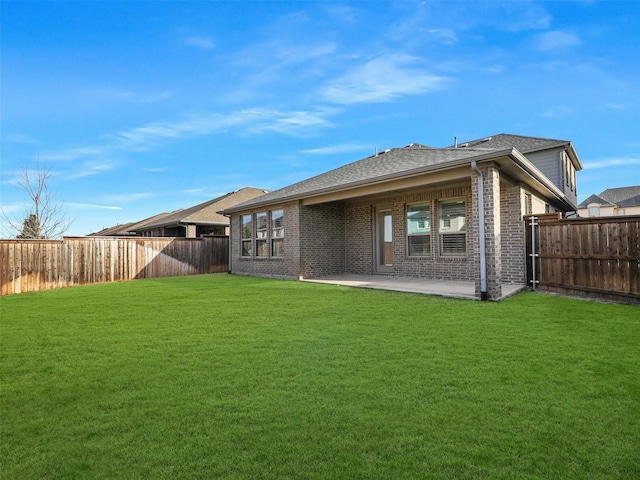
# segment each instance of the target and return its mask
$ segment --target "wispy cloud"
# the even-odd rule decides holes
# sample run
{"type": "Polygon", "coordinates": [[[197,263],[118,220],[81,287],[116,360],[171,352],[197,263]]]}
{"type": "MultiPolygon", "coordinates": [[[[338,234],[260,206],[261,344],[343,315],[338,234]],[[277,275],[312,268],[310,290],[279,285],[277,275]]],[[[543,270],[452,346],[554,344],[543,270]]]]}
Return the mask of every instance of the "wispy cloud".
{"type": "Polygon", "coordinates": [[[577,35],[565,31],[557,30],[555,31],[551,31],[540,34],[535,37],[535,45],[538,50],[548,53],[563,52],[567,49],[581,44],[581,39],[577,35]]]}
{"type": "Polygon", "coordinates": [[[329,118],[336,113],[338,109],[322,108],[314,110],[284,110],[261,108],[239,110],[226,114],[218,113],[194,114],[177,121],[151,123],[105,136],[100,143],[93,145],[71,147],[42,157],[45,161],[63,161],[86,160],[74,178],[102,173],[116,168],[117,164],[113,158],[119,153],[152,151],[168,141],[173,141],[226,132],[233,130],[238,134],[259,134],[271,132],[297,137],[302,137],[333,126],[329,118]],[[104,157],[111,159],[105,163],[104,157]]]}
{"type": "Polygon", "coordinates": [[[452,29],[448,28],[434,28],[426,30],[428,34],[439,43],[446,45],[453,45],[457,43],[458,39],[456,32],[452,29]]]}
{"type": "Polygon", "coordinates": [[[380,103],[389,102],[401,96],[423,94],[443,88],[449,78],[431,74],[412,66],[420,60],[416,57],[405,55],[387,55],[369,61],[353,69],[349,72],[333,81],[323,89],[321,93],[324,99],[331,102],[341,104],[368,103],[380,103]]]}
{"type": "Polygon", "coordinates": [[[251,133],[259,133],[271,131],[291,136],[305,136],[320,129],[332,127],[333,123],[328,120],[328,117],[338,110],[332,109],[319,109],[311,111],[284,111],[268,109],[257,109],[259,110],[244,111],[243,113],[254,118],[248,128],[251,133]]]}
{"type": "Polygon", "coordinates": [[[122,210],[122,208],[117,206],[101,205],[97,204],[77,203],[65,203],[64,205],[70,208],[77,209],[90,209],[113,210],[122,210]]]}
{"type": "Polygon", "coordinates": [[[186,189],[181,191],[181,193],[188,195],[195,196],[203,196],[205,191],[201,188],[195,188],[193,189],[186,189]]]}
{"type": "Polygon", "coordinates": [[[0,208],[0,213],[1,211],[5,215],[23,211],[26,205],[26,203],[22,203],[24,204],[9,204],[1,205],[0,208]]]}
{"type": "Polygon", "coordinates": [[[211,50],[215,48],[215,43],[211,37],[205,36],[192,36],[184,39],[183,42],[186,45],[207,50],[211,50]]]}
{"type": "Polygon", "coordinates": [[[348,153],[352,152],[363,151],[367,149],[371,149],[371,145],[357,144],[353,144],[341,144],[335,145],[312,149],[308,149],[302,150],[298,153],[304,154],[317,155],[328,155],[342,153],[348,153]]]}
{"type": "Polygon", "coordinates": [[[35,145],[39,143],[38,141],[33,138],[23,134],[19,133],[7,133],[3,136],[3,140],[8,143],[15,143],[35,145]]]}
{"type": "Polygon", "coordinates": [[[113,161],[103,162],[105,161],[87,161],[82,163],[78,169],[73,173],[66,178],[71,179],[78,179],[100,174],[110,171],[115,170],[117,167],[119,162],[113,161]]]}
{"type": "Polygon", "coordinates": [[[586,170],[591,169],[595,169],[627,166],[640,165],[640,157],[622,157],[620,158],[611,158],[591,161],[583,163],[583,168],[586,170]]]}
{"type": "Polygon", "coordinates": [[[559,105],[556,106],[548,109],[541,113],[542,117],[549,118],[549,119],[554,118],[563,117],[569,115],[574,111],[570,107],[559,105]]]}
{"type": "Polygon", "coordinates": [[[157,195],[150,192],[141,192],[139,193],[129,193],[106,195],[105,200],[109,203],[125,203],[134,202],[145,199],[152,198],[157,195]]]}
{"type": "Polygon", "coordinates": [[[107,87],[100,87],[84,90],[82,93],[83,96],[91,101],[102,101],[125,102],[145,104],[160,102],[172,96],[171,92],[167,90],[157,91],[138,91],[130,89],[122,89],[107,87]]]}
{"type": "Polygon", "coordinates": [[[60,151],[48,154],[44,154],[41,156],[41,160],[49,162],[60,161],[70,161],[85,158],[105,155],[107,153],[113,149],[103,145],[99,145],[97,146],[70,147],[60,151]]]}

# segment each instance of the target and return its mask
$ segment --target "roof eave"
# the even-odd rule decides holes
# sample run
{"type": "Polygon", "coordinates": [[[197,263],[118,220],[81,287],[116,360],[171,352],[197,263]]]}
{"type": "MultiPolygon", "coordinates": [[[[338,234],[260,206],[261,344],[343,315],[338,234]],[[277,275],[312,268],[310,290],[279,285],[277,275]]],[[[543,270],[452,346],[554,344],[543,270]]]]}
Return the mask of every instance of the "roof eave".
{"type": "Polygon", "coordinates": [[[536,182],[528,184],[541,193],[546,194],[556,199],[561,206],[565,207],[566,211],[576,211],[578,206],[568,199],[564,193],[555,185],[532,163],[521,153],[516,149],[512,149],[510,156],[513,161],[536,182]],[[540,186],[544,187],[541,189],[538,187],[540,186]]]}

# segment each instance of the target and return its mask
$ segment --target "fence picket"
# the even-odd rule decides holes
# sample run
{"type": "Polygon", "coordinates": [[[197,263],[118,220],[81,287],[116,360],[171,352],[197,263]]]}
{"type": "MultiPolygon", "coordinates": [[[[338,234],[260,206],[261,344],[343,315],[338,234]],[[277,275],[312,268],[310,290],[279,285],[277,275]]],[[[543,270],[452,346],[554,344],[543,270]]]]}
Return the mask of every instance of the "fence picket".
{"type": "Polygon", "coordinates": [[[138,238],[66,237],[62,240],[0,240],[0,294],[4,295],[39,290],[44,290],[85,284],[158,277],[223,272],[228,271],[228,237],[204,237],[195,239],[177,238],[138,238]]]}
{"type": "MultiPolygon", "coordinates": [[[[608,217],[565,219],[559,219],[557,214],[541,215],[538,228],[540,241],[537,250],[542,266],[537,274],[540,288],[553,291],[584,292],[603,298],[629,299],[633,302],[640,302],[640,216],[608,217]]],[[[530,221],[526,221],[527,237],[531,235],[530,221]]],[[[527,242],[527,256],[531,255],[531,242],[527,242]]],[[[531,264],[527,261],[527,268],[531,269],[531,264]]]]}

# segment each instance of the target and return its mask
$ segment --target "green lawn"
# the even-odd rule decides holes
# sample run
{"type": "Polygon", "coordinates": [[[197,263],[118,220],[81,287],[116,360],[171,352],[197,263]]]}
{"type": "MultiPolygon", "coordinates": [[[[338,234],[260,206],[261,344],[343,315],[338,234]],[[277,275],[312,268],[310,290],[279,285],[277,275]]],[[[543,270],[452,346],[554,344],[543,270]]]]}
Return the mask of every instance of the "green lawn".
{"type": "Polygon", "coordinates": [[[87,286],[0,298],[1,422],[1,477],[8,479],[322,479],[399,479],[422,478],[463,479],[533,479],[640,478],[640,307],[603,304],[525,292],[500,303],[486,303],[391,292],[217,274],[87,286]]]}

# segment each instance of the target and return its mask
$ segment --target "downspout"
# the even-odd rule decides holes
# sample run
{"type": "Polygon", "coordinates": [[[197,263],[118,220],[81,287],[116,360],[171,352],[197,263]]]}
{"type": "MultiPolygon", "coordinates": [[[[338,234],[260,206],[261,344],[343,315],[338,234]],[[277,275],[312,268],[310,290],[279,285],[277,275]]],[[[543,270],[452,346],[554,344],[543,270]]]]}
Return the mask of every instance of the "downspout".
{"type": "Polygon", "coordinates": [[[487,289],[487,274],[486,257],[485,234],[485,211],[483,189],[483,177],[481,172],[479,169],[475,160],[474,159],[471,163],[472,170],[477,174],[478,207],[479,219],[479,237],[480,259],[481,291],[481,300],[485,302],[488,298],[487,289]]]}
{"type": "Polygon", "coordinates": [[[228,274],[232,274],[232,243],[231,238],[232,224],[232,220],[231,215],[222,214],[226,217],[229,218],[229,225],[228,244],[228,274]]]}

